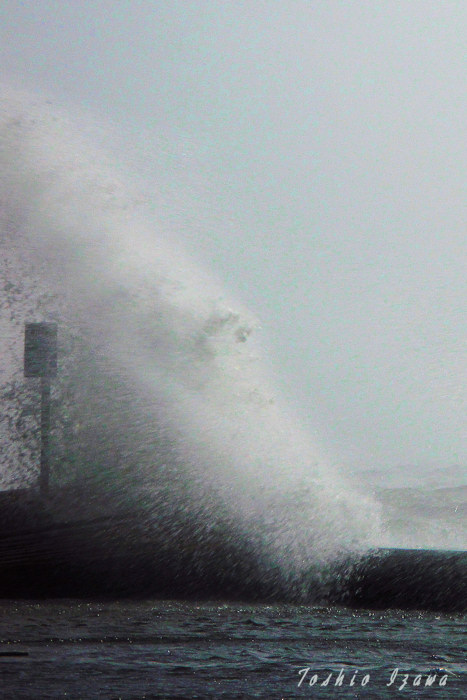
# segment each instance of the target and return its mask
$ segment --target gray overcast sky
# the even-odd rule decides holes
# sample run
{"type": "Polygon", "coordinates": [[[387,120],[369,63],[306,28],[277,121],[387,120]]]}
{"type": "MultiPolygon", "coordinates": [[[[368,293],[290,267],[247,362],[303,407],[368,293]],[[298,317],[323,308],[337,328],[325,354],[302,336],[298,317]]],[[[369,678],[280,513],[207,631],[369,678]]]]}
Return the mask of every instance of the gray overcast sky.
{"type": "Polygon", "coordinates": [[[188,245],[260,317],[280,383],[309,423],[340,462],[356,467],[466,463],[466,243],[467,3],[458,1],[261,1],[139,1],[73,0],[24,2],[3,0],[0,7],[0,69],[7,80],[54,95],[59,102],[79,105],[105,117],[138,141],[165,146],[154,160],[154,176],[160,168],[167,226],[181,228],[188,245]],[[187,201],[175,194],[181,180],[187,201]]]}

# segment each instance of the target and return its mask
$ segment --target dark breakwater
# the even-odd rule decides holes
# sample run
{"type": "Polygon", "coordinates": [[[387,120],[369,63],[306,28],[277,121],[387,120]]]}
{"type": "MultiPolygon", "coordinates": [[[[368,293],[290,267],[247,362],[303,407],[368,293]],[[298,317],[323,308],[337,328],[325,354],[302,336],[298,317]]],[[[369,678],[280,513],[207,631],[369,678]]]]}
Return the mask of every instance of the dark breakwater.
{"type": "Polygon", "coordinates": [[[190,599],[212,599],[342,605],[358,608],[383,609],[390,608],[458,612],[467,612],[467,552],[395,549],[374,549],[365,553],[344,556],[333,562],[325,572],[312,570],[302,572],[299,578],[287,581],[274,567],[264,568],[254,539],[219,527],[212,529],[210,537],[196,538],[188,525],[180,530],[178,540],[169,535],[162,521],[148,525],[143,509],[130,509],[105,513],[98,515],[77,507],[78,494],[69,490],[47,504],[32,492],[4,493],[1,498],[0,575],[0,596],[4,598],[46,598],[67,597],[112,599],[153,597],[190,599]],[[67,501],[74,504],[65,516],[67,501]]]}

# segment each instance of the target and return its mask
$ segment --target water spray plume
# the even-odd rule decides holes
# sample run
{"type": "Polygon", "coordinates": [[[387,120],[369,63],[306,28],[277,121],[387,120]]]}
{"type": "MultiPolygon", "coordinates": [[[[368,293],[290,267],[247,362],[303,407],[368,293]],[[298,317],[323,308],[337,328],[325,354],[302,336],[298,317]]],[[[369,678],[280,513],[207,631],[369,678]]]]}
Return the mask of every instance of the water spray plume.
{"type": "Polygon", "coordinates": [[[244,538],[266,569],[291,580],[312,567],[318,569],[342,554],[374,545],[380,537],[378,507],[324,460],[277,393],[265,369],[254,316],[234,300],[191,261],[178,240],[173,240],[153,217],[132,181],[91,139],[82,119],[71,120],[63,111],[5,88],[0,104],[0,259],[3,392],[8,394],[8,419],[0,421],[2,451],[4,485],[34,483],[37,439],[32,418],[25,417],[25,408],[35,402],[21,375],[20,345],[25,321],[54,321],[59,327],[60,372],[53,389],[54,422],[52,468],[56,485],[80,484],[94,494],[95,503],[142,504],[149,529],[163,521],[167,543],[191,536],[202,556],[209,556],[201,543],[211,537],[244,538]]]}

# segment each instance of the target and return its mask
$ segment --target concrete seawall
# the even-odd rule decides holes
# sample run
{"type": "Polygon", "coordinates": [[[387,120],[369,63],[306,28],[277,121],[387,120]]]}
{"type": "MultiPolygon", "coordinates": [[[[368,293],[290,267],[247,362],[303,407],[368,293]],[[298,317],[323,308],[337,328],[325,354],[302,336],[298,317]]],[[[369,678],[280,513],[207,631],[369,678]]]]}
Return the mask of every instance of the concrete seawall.
{"type": "Polygon", "coordinates": [[[112,511],[103,504],[86,509],[82,495],[70,489],[46,501],[32,491],[0,493],[0,598],[45,598],[58,597],[109,598],[132,597],[215,598],[333,604],[372,609],[399,608],[463,613],[467,611],[467,552],[396,549],[376,549],[358,557],[348,557],[331,566],[327,574],[327,585],[321,590],[312,575],[302,577],[298,585],[289,587],[274,571],[265,571],[252,543],[237,533],[218,531],[212,532],[209,539],[190,539],[190,528],[181,531],[177,542],[164,531],[164,522],[148,525],[144,512],[134,509],[112,511]]]}

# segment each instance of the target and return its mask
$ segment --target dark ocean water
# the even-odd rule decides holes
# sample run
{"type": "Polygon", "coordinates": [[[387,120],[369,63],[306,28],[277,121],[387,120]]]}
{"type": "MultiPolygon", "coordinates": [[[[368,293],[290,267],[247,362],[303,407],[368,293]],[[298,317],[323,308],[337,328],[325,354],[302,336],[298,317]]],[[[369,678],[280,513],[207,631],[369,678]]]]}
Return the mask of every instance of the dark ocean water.
{"type": "Polygon", "coordinates": [[[0,644],[1,683],[0,697],[10,700],[24,698],[121,699],[158,698],[422,698],[467,698],[466,616],[394,611],[379,612],[283,605],[245,605],[225,602],[199,603],[150,600],[146,601],[88,602],[70,600],[37,602],[1,601],[0,644]],[[429,672],[437,675],[432,687],[424,685],[429,672]],[[395,681],[390,685],[395,669],[399,669],[395,681]],[[342,683],[335,686],[341,671],[342,683]]]}

